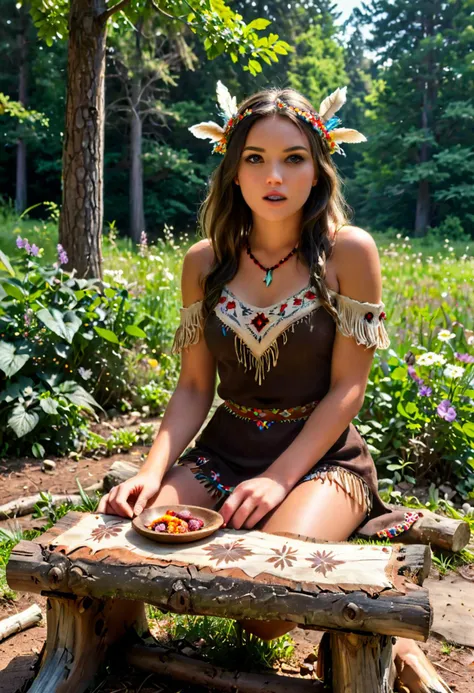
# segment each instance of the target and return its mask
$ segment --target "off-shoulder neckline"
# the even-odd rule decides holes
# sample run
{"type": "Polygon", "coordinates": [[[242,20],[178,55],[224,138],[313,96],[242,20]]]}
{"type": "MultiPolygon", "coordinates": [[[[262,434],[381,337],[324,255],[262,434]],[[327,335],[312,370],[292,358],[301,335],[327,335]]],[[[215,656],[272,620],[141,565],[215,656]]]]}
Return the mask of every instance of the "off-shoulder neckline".
{"type": "MultiPolygon", "coordinates": [[[[310,283],[290,296],[276,303],[266,306],[257,306],[242,300],[227,287],[227,285],[224,285],[223,290],[234,299],[243,305],[255,311],[268,311],[290,301],[304,292],[311,291],[317,293],[310,283]]],[[[377,303],[365,302],[357,300],[328,288],[328,291],[331,296],[339,298],[343,300],[355,303],[361,306],[374,307],[384,307],[384,302],[377,303]]],[[[200,300],[188,306],[188,309],[194,306],[198,306],[204,302],[200,300]]]]}

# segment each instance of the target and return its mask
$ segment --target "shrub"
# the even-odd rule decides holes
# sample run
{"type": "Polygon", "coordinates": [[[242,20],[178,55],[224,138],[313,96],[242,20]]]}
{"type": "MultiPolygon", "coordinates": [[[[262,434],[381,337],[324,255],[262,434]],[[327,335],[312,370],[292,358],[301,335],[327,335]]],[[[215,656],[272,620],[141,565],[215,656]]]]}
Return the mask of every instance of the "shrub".
{"type": "Polygon", "coordinates": [[[452,327],[456,332],[446,329],[437,330],[429,348],[418,343],[401,358],[391,349],[387,362],[377,353],[367,390],[369,406],[362,416],[358,429],[365,438],[378,465],[393,473],[393,481],[405,480],[413,484],[421,482],[451,483],[462,498],[474,498],[474,356],[466,352],[474,343],[474,333],[458,323],[452,327]]]}
{"type": "Polygon", "coordinates": [[[18,236],[17,247],[23,251],[14,270],[9,259],[0,250],[0,454],[63,454],[72,449],[79,449],[87,431],[87,417],[93,416],[105,406],[115,404],[128,389],[127,375],[123,368],[123,355],[139,340],[147,336],[135,321],[135,305],[127,290],[100,283],[96,280],[79,279],[61,268],[68,261],[64,250],[58,244],[58,261],[44,267],[40,261],[43,252],[35,245],[18,236]]]}

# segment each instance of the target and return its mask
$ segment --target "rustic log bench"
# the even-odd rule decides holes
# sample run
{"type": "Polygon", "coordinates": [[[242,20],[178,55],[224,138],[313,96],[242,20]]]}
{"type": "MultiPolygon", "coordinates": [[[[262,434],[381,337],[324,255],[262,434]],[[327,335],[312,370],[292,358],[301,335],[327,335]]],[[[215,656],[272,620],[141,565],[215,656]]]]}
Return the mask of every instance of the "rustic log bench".
{"type": "MultiPolygon", "coordinates": [[[[144,604],[149,603],[165,611],[240,619],[282,619],[296,623],[302,628],[326,631],[330,647],[324,658],[325,683],[336,693],[390,693],[393,683],[391,653],[394,635],[426,641],[432,620],[428,591],[421,586],[429,571],[431,556],[428,546],[385,546],[317,542],[290,533],[276,535],[255,531],[220,530],[206,539],[191,544],[158,544],[136,534],[128,520],[108,515],[70,512],[45,534],[32,541],[22,541],[13,549],[7,568],[7,582],[13,590],[39,593],[47,597],[47,637],[38,674],[30,690],[35,693],[80,693],[88,689],[110,646],[121,647],[129,663],[189,680],[183,662],[167,656],[164,648],[149,647],[149,638],[141,643],[136,639],[147,632],[144,604]],[[153,666],[160,659],[161,670],[153,666]]],[[[322,691],[322,683],[269,674],[263,689],[267,692],[309,690],[322,691]]],[[[209,686],[230,690],[257,690],[237,678],[225,686],[210,664],[201,663],[208,673],[209,686]]]]}

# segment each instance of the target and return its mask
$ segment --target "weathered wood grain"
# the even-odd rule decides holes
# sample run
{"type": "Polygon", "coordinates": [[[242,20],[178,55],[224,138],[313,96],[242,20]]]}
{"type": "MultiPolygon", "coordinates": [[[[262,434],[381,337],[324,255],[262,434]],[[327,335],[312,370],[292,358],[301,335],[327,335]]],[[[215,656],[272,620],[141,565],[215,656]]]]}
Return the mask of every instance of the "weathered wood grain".
{"type": "Polygon", "coordinates": [[[13,550],[7,568],[7,580],[12,589],[46,593],[52,590],[100,599],[111,598],[143,601],[173,612],[217,616],[235,619],[250,618],[291,621],[307,628],[367,632],[427,640],[432,616],[427,590],[414,585],[408,594],[398,594],[392,590],[373,598],[361,591],[334,593],[325,591],[308,593],[300,585],[292,589],[286,586],[253,582],[249,579],[221,577],[212,573],[172,565],[164,566],[142,563],[124,565],[70,558],[32,542],[22,541],[13,550]]]}

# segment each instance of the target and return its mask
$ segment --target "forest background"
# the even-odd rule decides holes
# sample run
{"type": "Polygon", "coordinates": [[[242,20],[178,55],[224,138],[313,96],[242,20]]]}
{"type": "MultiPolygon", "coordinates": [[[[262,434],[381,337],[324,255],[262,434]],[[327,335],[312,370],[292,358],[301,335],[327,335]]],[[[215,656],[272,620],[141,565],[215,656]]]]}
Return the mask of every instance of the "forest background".
{"type": "MultiPolygon", "coordinates": [[[[340,114],[344,122],[366,134],[368,143],[346,147],[347,157],[336,161],[345,182],[345,192],[359,226],[379,231],[396,228],[405,235],[472,236],[474,227],[474,147],[473,60],[474,34],[472,0],[377,0],[359,5],[343,22],[340,4],[324,0],[290,3],[279,0],[230,1],[227,5],[247,22],[264,17],[272,22],[268,28],[293,47],[286,55],[278,54],[278,61],[259,62],[253,75],[226,52],[208,61],[209,49],[184,25],[157,12],[117,13],[109,22],[106,55],[104,191],[104,220],[138,241],[144,228],[152,238],[159,236],[165,223],[181,231],[194,231],[198,206],[203,197],[208,176],[216,163],[208,143],[195,140],[187,128],[193,123],[216,118],[215,85],[220,78],[239,101],[257,89],[268,85],[299,88],[318,108],[320,101],[338,86],[348,85],[348,101],[340,114]]],[[[0,0],[0,92],[45,117],[25,119],[2,117],[0,136],[0,194],[5,204],[13,200],[17,213],[39,203],[30,216],[46,216],[45,201],[61,204],[62,149],[65,126],[67,43],[63,25],[42,19],[42,2],[32,2],[36,27],[26,4],[20,5],[13,0],[0,0]]],[[[57,14],[65,11],[59,1],[57,14]]]]}
{"type": "Polygon", "coordinates": [[[474,60],[474,0],[375,0],[359,5],[343,20],[337,2],[231,2],[225,6],[221,0],[124,0],[108,5],[100,0],[32,0],[30,5],[0,0],[0,140],[0,456],[97,454],[132,445],[140,438],[126,431],[107,440],[94,432],[93,419],[136,411],[143,418],[160,416],[175,386],[180,362],[169,353],[180,307],[179,279],[184,252],[196,236],[196,215],[216,160],[209,142],[195,139],[187,128],[200,121],[218,120],[215,87],[220,79],[239,101],[262,86],[292,86],[306,95],[316,108],[336,87],[348,86],[348,100],[340,113],[343,122],[367,135],[367,143],[345,147],[347,157],[334,156],[356,224],[374,234],[381,254],[390,349],[375,355],[364,406],[357,418],[389,496],[419,492],[474,506],[474,333],[472,324],[474,205],[474,60]]]}

